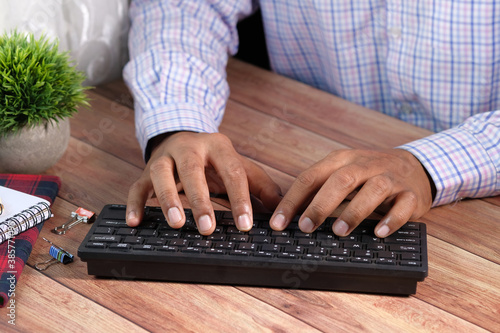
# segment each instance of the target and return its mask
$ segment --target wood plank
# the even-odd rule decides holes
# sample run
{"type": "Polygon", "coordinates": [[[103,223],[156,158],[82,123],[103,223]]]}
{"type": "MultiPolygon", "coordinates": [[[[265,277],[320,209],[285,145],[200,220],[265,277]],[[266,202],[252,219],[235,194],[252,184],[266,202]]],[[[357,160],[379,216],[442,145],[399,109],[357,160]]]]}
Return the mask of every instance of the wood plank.
{"type": "Polygon", "coordinates": [[[428,234],[455,245],[479,256],[500,264],[500,241],[498,241],[498,235],[500,234],[499,207],[481,200],[464,200],[457,203],[442,206],[433,209],[423,216],[420,220],[426,223],[428,228],[428,234]]]}
{"type": "Polygon", "coordinates": [[[430,304],[467,320],[492,332],[500,328],[500,266],[493,262],[470,253],[465,250],[433,237],[429,237],[428,252],[429,256],[429,276],[419,287],[417,297],[430,304]]]}
{"type": "Polygon", "coordinates": [[[78,113],[71,120],[71,135],[76,138],[93,146],[99,148],[125,160],[139,167],[143,168],[144,164],[142,153],[135,135],[134,114],[133,110],[110,99],[101,96],[91,90],[88,94],[91,101],[91,108],[80,108],[78,113]]]}
{"type": "Polygon", "coordinates": [[[100,211],[105,204],[113,203],[122,204],[126,203],[128,190],[132,184],[142,174],[142,169],[125,162],[119,158],[106,153],[97,148],[77,139],[71,138],[68,149],[56,165],[47,171],[48,174],[57,175],[62,179],[62,186],[59,193],[60,197],[94,211],[100,211]]]}
{"type": "Polygon", "coordinates": [[[123,332],[148,332],[144,328],[123,316],[118,315],[107,308],[102,306],[93,300],[79,294],[30,267],[26,266],[16,287],[15,304],[15,328],[8,323],[7,316],[2,316],[0,323],[0,330],[4,332],[14,331],[19,332],[96,332],[100,331],[123,332]]]}
{"type": "Polygon", "coordinates": [[[293,314],[318,329],[325,332],[458,332],[485,332],[487,331],[474,324],[429,305],[413,297],[398,297],[343,293],[333,293],[318,291],[290,290],[284,291],[269,288],[265,293],[257,293],[257,290],[250,288],[242,288],[248,293],[283,310],[293,314]]]}

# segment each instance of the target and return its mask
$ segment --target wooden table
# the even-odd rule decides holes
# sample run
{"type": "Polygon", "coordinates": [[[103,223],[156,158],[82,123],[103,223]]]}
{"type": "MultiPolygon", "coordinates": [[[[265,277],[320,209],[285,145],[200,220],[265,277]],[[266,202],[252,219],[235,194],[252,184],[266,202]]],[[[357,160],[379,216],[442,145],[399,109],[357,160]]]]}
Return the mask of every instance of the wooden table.
{"type": "MultiPolygon", "coordinates": [[[[35,264],[47,259],[49,245],[39,238],[16,288],[16,326],[8,325],[7,309],[1,309],[0,330],[6,331],[117,332],[165,331],[232,332],[278,331],[285,332],[343,331],[406,332],[421,331],[456,332],[500,331],[500,197],[478,200],[466,200],[434,209],[421,218],[428,227],[429,277],[418,285],[417,293],[409,297],[398,297],[350,293],[263,288],[98,279],[86,274],[86,264],[77,259],[69,265],[56,265],[41,273],[33,268],[35,264]]],[[[294,81],[231,59],[228,69],[231,95],[226,114],[220,130],[232,139],[237,150],[263,166],[285,191],[300,172],[335,149],[348,147],[359,148],[381,148],[392,147],[428,135],[427,131],[352,104],[294,81]]],[[[66,221],[73,210],[80,206],[98,212],[106,203],[125,203],[129,186],[140,175],[144,165],[134,132],[132,98],[121,80],[98,87],[90,93],[92,109],[82,109],[72,121],[72,136],[68,149],[62,159],[46,173],[61,176],[62,187],[53,207],[54,217],[45,224],[40,237],[45,237],[74,254],[89,229],[90,225],[79,225],[63,236],[53,235],[50,230],[66,221]]],[[[215,208],[228,207],[224,200],[214,199],[215,208]]]]}

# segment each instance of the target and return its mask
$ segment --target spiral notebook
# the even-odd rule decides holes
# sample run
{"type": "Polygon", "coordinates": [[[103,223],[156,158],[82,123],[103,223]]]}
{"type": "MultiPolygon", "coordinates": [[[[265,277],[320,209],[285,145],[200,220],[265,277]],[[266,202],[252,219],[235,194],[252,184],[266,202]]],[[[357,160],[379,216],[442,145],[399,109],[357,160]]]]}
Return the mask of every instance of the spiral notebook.
{"type": "MultiPolygon", "coordinates": [[[[15,294],[15,286],[20,277],[22,272],[34,246],[44,222],[41,222],[0,244],[0,308],[5,307],[15,294]]],[[[48,175],[0,174],[0,185],[21,192],[28,194],[35,198],[35,204],[39,202],[47,202],[52,204],[56,197],[61,185],[60,177],[48,175]]],[[[3,204],[6,206],[5,215],[9,207],[7,204],[8,197],[2,197],[3,204]]],[[[0,217],[0,221],[5,221],[7,216],[2,214],[0,217]]],[[[25,204],[28,208],[32,206],[21,200],[20,204],[25,204]]],[[[13,209],[14,206],[9,206],[13,209]]]]}
{"type": "Polygon", "coordinates": [[[3,208],[0,217],[0,244],[28,229],[35,226],[40,223],[51,217],[50,204],[47,200],[28,194],[2,186],[0,186],[0,196],[3,208]]]}

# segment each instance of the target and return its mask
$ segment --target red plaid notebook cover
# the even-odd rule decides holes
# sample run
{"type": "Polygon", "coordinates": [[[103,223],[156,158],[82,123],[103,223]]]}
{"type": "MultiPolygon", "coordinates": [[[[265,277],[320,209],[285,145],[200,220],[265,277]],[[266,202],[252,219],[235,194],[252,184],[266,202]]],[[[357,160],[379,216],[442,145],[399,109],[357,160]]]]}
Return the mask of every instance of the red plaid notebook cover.
{"type": "MultiPolygon", "coordinates": [[[[38,237],[40,231],[44,223],[43,222],[19,234],[13,238],[11,242],[6,241],[0,244],[0,307],[4,307],[15,291],[13,287],[18,280],[35,243],[38,237]],[[9,251],[11,256],[15,254],[15,266],[13,270],[9,263],[9,251]]],[[[0,174],[0,186],[3,186],[39,197],[47,200],[52,204],[58,193],[61,183],[60,178],[56,176],[44,175],[0,174]]]]}

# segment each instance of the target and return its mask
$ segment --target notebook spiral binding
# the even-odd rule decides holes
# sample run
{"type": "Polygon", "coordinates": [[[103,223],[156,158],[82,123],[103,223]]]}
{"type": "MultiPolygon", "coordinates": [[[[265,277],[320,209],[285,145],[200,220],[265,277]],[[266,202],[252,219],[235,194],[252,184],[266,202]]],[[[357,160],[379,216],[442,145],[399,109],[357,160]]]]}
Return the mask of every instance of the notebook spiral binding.
{"type": "Polygon", "coordinates": [[[45,202],[41,202],[35,205],[34,205],[29,208],[24,210],[0,224],[0,244],[9,239],[46,220],[52,216],[51,210],[49,205],[45,202]]]}

